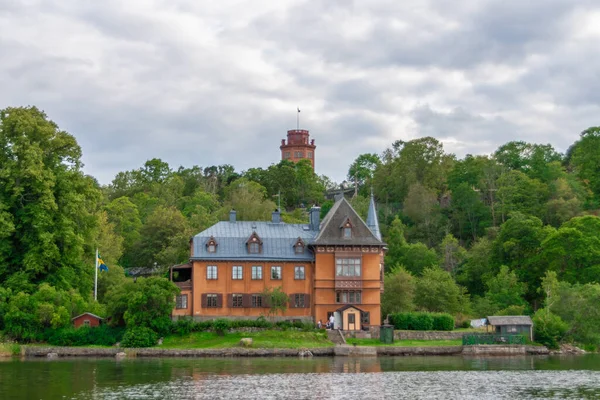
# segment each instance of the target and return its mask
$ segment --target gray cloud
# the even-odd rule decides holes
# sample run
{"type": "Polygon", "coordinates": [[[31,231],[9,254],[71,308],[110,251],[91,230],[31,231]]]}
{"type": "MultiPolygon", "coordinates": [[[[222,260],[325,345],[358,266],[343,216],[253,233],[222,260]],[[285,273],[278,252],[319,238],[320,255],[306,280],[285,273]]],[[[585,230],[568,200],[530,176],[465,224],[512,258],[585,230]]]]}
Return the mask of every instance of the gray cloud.
{"type": "Polygon", "coordinates": [[[62,127],[75,135],[84,151],[85,171],[107,184],[119,170],[137,168],[149,158],[162,158],[174,167],[231,163],[240,171],[255,166],[265,167],[279,160],[279,142],[296,123],[295,106],[301,106],[301,126],[310,130],[317,143],[317,172],[342,181],[352,160],[363,152],[381,152],[396,139],[408,140],[427,135],[443,140],[446,150],[462,154],[489,153],[510,139],[554,144],[562,152],[577,138],[580,131],[599,122],[600,60],[596,47],[600,36],[600,6],[595,1],[541,0],[520,3],[497,0],[472,0],[454,3],[441,0],[419,1],[382,0],[366,2],[296,0],[241,2],[145,1],[6,1],[0,2],[0,49],[0,107],[36,104],[62,127]]]}

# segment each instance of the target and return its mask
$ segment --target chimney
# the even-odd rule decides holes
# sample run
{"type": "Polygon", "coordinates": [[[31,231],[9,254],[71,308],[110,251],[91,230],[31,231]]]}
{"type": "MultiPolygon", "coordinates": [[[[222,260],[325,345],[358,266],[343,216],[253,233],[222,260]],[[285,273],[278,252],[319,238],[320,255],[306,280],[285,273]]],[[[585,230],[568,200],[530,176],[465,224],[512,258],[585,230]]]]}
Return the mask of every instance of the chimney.
{"type": "Polygon", "coordinates": [[[236,221],[236,211],[232,209],[229,214],[229,219],[230,223],[235,223],[236,221]]]}
{"type": "Polygon", "coordinates": [[[310,229],[314,231],[319,231],[320,227],[320,214],[321,208],[315,206],[310,209],[309,213],[310,229]]]}
{"type": "Polygon", "coordinates": [[[272,214],[272,223],[281,223],[281,215],[279,209],[275,209],[274,213],[273,211],[272,214]]]}

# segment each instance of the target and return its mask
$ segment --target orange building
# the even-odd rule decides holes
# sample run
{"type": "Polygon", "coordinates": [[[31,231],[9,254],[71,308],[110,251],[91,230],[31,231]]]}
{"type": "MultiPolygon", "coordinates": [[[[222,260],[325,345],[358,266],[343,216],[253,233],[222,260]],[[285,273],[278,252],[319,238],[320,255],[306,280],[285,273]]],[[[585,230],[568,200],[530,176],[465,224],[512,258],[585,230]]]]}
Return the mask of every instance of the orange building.
{"type": "Polygon", "coordinates": [[[281,152],[281,160],[289,160],[295,162],[305,159],[309,159],[314,170],[315,163],[315,153],[316,147],[314,139],[310,140],[310,135],[308,130],[295,129],[287,131],[287,141],[282,139],[280,148],[281,152]]]}
{"type": "Polygon", "coordinates": [[[261,294],[265,288],[279,287],[289,296],[288,309],[277,318],[287,320],[324,321],[333,314],[338,328],[356,330],[380,323],[380,295],[383,290],[383,252],[385,244],[381,240],[374,202],[372,197],[366,224],[358,215],[344,197],[336,202],[321,223],[319,207],[310,209],[310,224],[287,224],[281,221],[280,212],[274,211],[271,222],[237,221],[235,211],[231,211],[229,221],[221,221],[191,239],[190,263],[171,267],[171,278],[181,289],[173,314],[174,318],[188,316],[200,320],[222,317],[246,319],[267,315],[270,307],[268,299],[261,294]]]}

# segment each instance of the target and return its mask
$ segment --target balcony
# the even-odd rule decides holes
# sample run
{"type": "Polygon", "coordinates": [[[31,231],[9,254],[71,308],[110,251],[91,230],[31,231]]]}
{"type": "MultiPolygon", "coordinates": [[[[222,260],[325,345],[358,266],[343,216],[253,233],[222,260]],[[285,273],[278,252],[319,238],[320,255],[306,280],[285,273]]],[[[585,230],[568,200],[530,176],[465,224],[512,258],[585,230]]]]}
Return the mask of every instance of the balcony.
{"type": "Polygon", "coordinates": [[[340,279],[336,279],[335,282],[335,289],[362,289],[363,285],[361,280],[356,279],[354,280],[340,279]]]}
{"type": "Polygon", "coordinates": [[[192,282],[191,280],[187,280],[187,281],[176,282],[172,282],[182,290],[191,290],[192,288],[192,282]]]}

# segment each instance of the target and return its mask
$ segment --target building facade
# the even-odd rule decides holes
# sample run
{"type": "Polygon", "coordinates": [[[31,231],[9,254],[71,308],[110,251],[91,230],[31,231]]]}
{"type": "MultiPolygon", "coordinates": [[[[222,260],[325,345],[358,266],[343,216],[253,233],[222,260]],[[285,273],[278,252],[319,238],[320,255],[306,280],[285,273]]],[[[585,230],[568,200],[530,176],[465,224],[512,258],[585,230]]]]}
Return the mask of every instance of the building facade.
{"type": "Polygon", "coordinates": [[[308,130],[295,129],[287,131],[287,139],[282,139],[280,148],[281,152],[281,160],[289,160],[293,162],[297,162],[304,159],[309,159],[314,170],[315,164],[315,153],[316,147],[314,139],[310,139],[310,135],[308,130]]]}
{"type": "Polygon", "coordinates": [[[263,295],[264,289],[278,287],[288,295],[287,310],[276,318],[288,320],[325,321],[333,314],[339,328],[356,330],[380,324],[380,297],[383,290],[383,255],[385,245],[381,240],[374,202],[372,197],[367,222],[363,221],[345,199],[340,198],[321,222],[319,217],[320,208],[311,208],[309,224],[287,224],[282,222],[279,212],[275,211],[270,222],[237,221],[235,210],[231,212],[229,221],[222,221],[191,238],[190,263],[171,267],[171,278],[181,289],[173,314],[174,318],[187,316],[199,320],[223,317],[245,319],[268,315],[270,309],[269,298],[263,295]]]}

